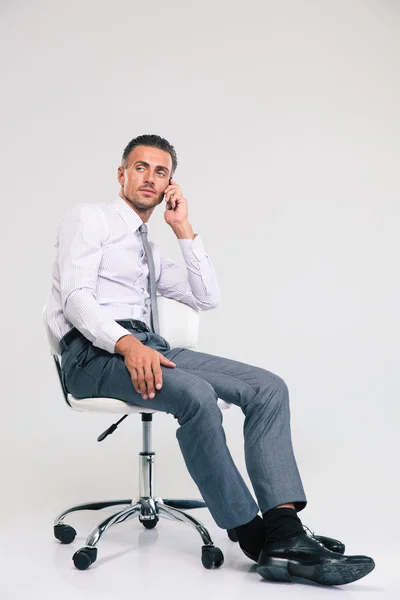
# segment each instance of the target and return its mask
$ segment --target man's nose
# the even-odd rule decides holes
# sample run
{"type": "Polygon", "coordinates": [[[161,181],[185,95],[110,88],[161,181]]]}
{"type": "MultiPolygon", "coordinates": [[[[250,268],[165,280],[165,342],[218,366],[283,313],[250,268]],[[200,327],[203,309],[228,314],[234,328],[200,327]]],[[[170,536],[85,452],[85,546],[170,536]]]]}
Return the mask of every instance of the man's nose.
{"type": "Polygon", "coordinates": [[[144,181],[149,183],[154,184],[155,180],[155,176],[151,172],[147,172],[145,177],[144,180],[144,181]]]}

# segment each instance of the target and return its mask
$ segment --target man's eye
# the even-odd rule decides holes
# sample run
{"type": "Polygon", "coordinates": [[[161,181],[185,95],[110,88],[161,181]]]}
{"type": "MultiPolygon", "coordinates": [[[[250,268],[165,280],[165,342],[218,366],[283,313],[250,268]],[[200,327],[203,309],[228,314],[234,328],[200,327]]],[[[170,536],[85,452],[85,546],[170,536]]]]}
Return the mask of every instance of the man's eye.
{"type": "MultiPolygon", "coordinates": [[[[159,171],[158,173],[163,175],[163,177],[165,176],[165,172],[163,171],[159,171]]],[[[136,169],[136,170],[143,169],[145,168],[142,166],[138,166],[136,169]]]]}

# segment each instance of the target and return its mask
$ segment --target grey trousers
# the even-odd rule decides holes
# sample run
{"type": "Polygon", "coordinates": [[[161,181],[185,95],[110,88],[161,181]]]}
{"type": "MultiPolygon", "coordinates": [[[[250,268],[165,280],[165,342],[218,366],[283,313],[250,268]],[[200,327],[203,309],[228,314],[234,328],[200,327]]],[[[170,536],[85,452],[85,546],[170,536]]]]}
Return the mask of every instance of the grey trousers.
{"type": "Polygon", "coordinates": [[[69,392],[77,399],[96,396],[117,398],[131,404],[156,409],[173,415],[179,423],[176,436],[188,470],[217,525],[227,530],[249,522],[257,515],[281,504],[294,503],[298,512],[306,507],[307,501],[293,451],[291,437],[288,387],[280,377],[264,369],[233,360],[183,348],[171,348],[168,342],[157,334],[137,331],[132,329],[132,333],[144,344],[158,351],[176,364],[176,368],[162,367],[163,384],[161,390],[156,390],[155,398],[145,400],[135,389],[122,355],[112,354],[95,346],[80,333],[68,346],[61,339],[63,380],[69,392]],[[217,404],[218,397],[240,407],[244,415],[244,447],[246,468],[257,499],[256,503],[235,464],[228,448],[222,422],[222,413],[217,404]]]}

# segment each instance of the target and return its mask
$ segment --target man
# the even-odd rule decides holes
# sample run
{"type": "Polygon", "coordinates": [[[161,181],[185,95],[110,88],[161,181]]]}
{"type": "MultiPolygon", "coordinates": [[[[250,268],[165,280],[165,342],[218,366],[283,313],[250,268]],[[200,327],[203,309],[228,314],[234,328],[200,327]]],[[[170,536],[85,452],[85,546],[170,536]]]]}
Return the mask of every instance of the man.
{"type": "Polygon", "coordinates": [[[142,135],[132,140],[124,150],[121,164],[118,168],[119,197],[107,204],[80,204],[68,212],[59,227],[52,289],[47,306],[49,327],[62,346],[62,372],[66,388],[77,398],[102,396],[118,398],[126,402],[171,413],[180,423],[176,435],[187,467],[218,526],[225,529],[235,529],[241,549],[257,566],[258,573],[266,579],[290,581],[292,575],[329,585],[348,583],[361,578],[374,568],[374,560],[365,556],[344,556],[344,545],[336,540],[307,534],[297,514],[306,507],[307,501],[292,449],[288,387],[280,377],[264,369],[221,357],[181,348],[171,348],[167,340],[157,334],[157,313],[151,303],[151,284],[161,294],[203,311],[215,308],[219,302],[219,290],[214,270],[199,234],[194,233],[188,218],[188,204],[173,176],[177,167],[175,148],[158,135],[142,135]],[[258,501],[257,505],[235,465],[226,443],[218,397],[239,406],[245,415],[244,436],[246,466],[258,501]],[[177,236],[186,266],[186,270],[167,257],[159,246],[147,240],[146,225],[155,208],[165,201],[164,219],[177,236]]]}

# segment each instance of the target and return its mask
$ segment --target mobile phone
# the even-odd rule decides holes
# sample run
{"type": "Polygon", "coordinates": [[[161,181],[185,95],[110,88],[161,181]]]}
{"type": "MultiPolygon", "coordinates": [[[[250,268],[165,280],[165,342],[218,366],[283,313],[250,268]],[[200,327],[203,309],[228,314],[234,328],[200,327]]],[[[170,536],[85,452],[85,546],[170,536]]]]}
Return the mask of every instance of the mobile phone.
{"type": "MultiPolygon", "coordinates": [[[[172,205],[170,201],[168,201],[167,204],[167,209],[169,210],[173,210],[173,209],[172,205]]],[[[169,184],[171,184],[171,177],[169,180],[169,184]]],[[[165,199],[165,195],[164,193],[164,198],[162,199],[165,199]]]]}
{"type": "MultiPolygon", "coordinates": [[[[171,201],[168,201],[167,204],[167,210],[172,210],[173,208],[171,204],[171,201]]],[[[163,199],[164,201],[165,199],[165,193],[163,199]]]]}

